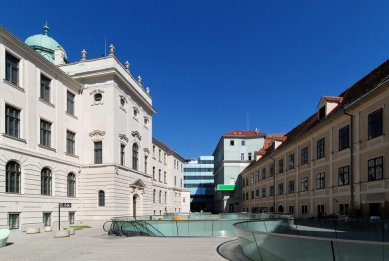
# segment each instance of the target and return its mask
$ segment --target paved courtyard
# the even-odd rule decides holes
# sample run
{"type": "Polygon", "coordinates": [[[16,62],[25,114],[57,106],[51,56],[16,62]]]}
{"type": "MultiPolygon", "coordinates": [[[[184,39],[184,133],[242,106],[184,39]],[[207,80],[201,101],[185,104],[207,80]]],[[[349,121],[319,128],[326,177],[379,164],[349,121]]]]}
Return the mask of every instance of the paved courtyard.
{"type": "Polygon", "coordinates": [[[113,260],[209,260],[226,260],[217,253],[217,247],[224,242],[235,239],[234,237],[198,237],[194,238],[186,237],[126,237],[108,236],[100,226],[87,229],[77,230],[75,235],[65,238],[54,238],[54,232],[42,232],[38,234],[26,234],[18,230],[12,230],[6,247],[0,248],[0,260],[10,260],[14,261],[23,260],[113,260]]]}

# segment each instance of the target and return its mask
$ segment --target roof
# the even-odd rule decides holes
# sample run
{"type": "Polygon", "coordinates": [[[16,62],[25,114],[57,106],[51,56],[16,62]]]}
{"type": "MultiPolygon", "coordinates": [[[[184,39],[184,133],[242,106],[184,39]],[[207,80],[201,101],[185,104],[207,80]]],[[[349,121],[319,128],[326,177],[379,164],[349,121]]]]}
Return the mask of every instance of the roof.
{"type": "MultiPolygon", "coordinates": [[[[58,42],[52,38],[48,36],[49,28],[46,24],[43,28],[44,30],[44,34],[39,34],[31,36],[26,39],[25,43],[43,56],[51,62],[54,62],[54,49],[55,49],[60,46],[58,42]]],[[[67,61],[67,57],[65,52],[64,57],[67,61]]]]}
{"type": "MultiPolygon", "coordinates": [[[[376,88],[389,81],[389,59],[384,62],[364,77],[350,87],[344,91],[337,97],[329,96],[322,96],[329,101],[334,101],[339,102],[337,106],[325,117],[319,120],[317,111],[285,135],[286,139],[275,151],[279,150],[296,140],[307,132],[315,128],[323,123],[328,119],[340,112],[341,112],[356,101],[376,88]]],[[[266,157],[264,156],[256,162],[258,163],[262,161],[272,154],[268,149],[263,149],[259,154],[263,154],[265,150],[266,157]]]]}
{"type": "Polygon", "coordinates": [[[266,135],[266,134],[256,131],[244,131],[236,130],[231,132],[230,132],[223,135],[223,137],[265,137],[266,135]]]}

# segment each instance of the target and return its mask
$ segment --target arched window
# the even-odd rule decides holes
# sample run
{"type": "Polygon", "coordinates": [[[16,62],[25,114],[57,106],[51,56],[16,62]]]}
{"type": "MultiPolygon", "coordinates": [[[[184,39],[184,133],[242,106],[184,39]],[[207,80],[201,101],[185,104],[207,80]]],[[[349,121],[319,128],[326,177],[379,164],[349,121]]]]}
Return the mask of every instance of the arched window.
{"type": "Polygon", "coordinates": [[[41,194],[44,195],[51,195],[52,179],[52,174],[50,169],[48,168],[43,168],[41,172],[41,194]]]}
{"type": "Polygon", "coordinates": [[[132,147],[132,155],[133,153],[132,157],[133,161],[132,159],[133,167],[134,170],[138,170],[138,146],[135,142],[132,147]]]}
{"type": "Polygon", "coordinates": [[[20,166],[17,162],[13,161],[11,161],[7,163],[6,168],[6,192],[16,193],[20,193],[20,174],[21,176],[20,166]]]}
{"type": "Polygon", "coordinates": [[[165,190],[165,199],[164,203],[167,203],[167,192],[165,190]]]}
{"type": "Polygon", "coordinates": [[[157,202],[156,201],[155,199],[156,195],[156,191],[154,188],[153,193],[153,203],[157,202]]]}
{"type": "Polygon", "coordinates": [[[69,173],[67,177],[67,196],[70,197],[75,197],[76,195],[75,190],[76,186],[76,182],[75,175],[73,173],[69,173]]]}
{"type": "Polygon", "coordinates": [[[159,191],[159,203],[162,203],[162,193],[163,192],[159,191]]]}
{"type": "Polygon", "coordinates": [[[98,203],[99,207],[101,207],[105,206],[105,192],[101,190],[100,190],[98,194],[98,203]]]}

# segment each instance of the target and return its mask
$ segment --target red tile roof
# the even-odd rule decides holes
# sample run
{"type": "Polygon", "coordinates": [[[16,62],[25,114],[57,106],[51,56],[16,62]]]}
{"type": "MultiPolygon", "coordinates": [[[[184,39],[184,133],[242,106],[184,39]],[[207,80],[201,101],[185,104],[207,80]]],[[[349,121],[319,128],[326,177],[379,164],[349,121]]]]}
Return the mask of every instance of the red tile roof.
{"type": "Polygon", "coordinates": [[[250,131],[244,131],[236,130],[229,133],[223,135],[223,137],[256,137],[254,136],[260,137],[264,137],[267,135],[265,134],[260,132],[250,131]]]}
{"type": "MultiPolygon", "coordinates": [[[[316,112],[285,135],[286,139],[276,150],[282,149],[284,147],[288,144],[298,139],[302,135],[330,117],[343,110],[347,107],[346,106],[352,103],[364,95],[368,93],[381,84],[389,80],[389,59],[384,62],[360,80],[350,87],[344,91],[337,97],[329,96],[323,96],[329,101],[338,101],[339,103],[327,116],[319,120],[318,117],[318,112],[316,112]]],[[[266,158],[271,152],[268,147],[266,150],[267,154],[256,162],[259,162],[266,158]]],[[[263,152],[259,153],[262,154],[263,152]]]]}

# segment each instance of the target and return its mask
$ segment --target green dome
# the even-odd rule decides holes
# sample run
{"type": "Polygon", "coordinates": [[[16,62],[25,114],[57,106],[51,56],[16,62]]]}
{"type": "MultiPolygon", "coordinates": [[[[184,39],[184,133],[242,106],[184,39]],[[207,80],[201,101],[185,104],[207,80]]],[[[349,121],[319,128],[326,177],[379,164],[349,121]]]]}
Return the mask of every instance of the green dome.
{"type": "MultiPolygon", "coordinates": [[[[31,36],[26,39],[25,43],[43,56],[47,59],[52,62],[54,62],[54,49],[60,46],[58,42],[52,38],[48,36],[49,28],[46,24],[43,28],[44,30],[44,34],[36,34],[38,35],[31,36]]],[[[67,62],[67,58],[66,53],[65,51],[64,58],[66,64],[67,62]]]]}

